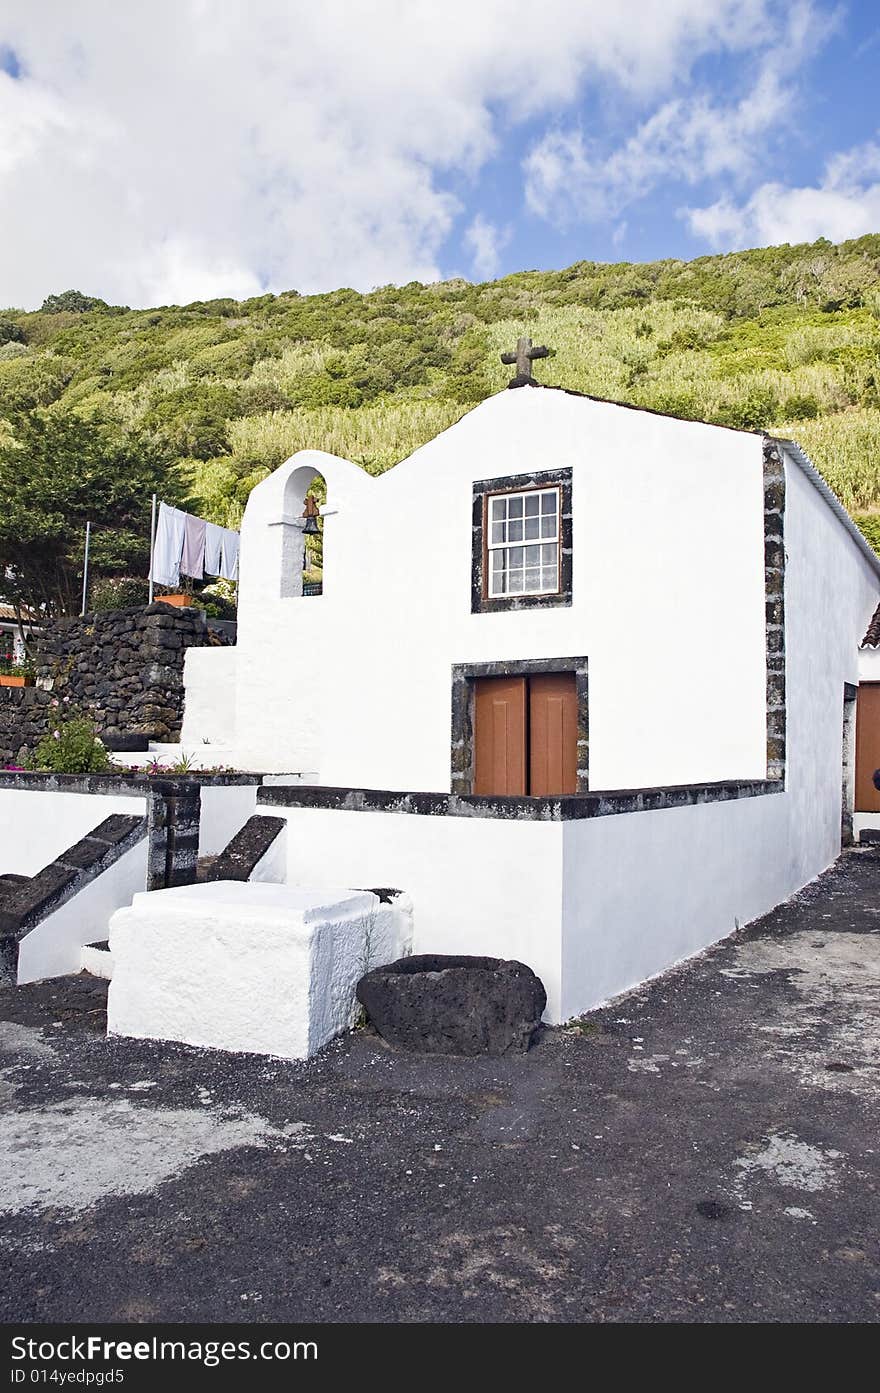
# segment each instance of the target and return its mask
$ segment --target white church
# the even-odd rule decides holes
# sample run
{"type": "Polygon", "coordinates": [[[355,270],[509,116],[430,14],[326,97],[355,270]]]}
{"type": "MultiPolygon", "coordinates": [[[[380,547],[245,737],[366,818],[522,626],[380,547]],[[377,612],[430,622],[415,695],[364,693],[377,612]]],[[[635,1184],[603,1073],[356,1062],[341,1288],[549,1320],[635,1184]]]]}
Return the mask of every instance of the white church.
{"type": "Polygon", "coordinates": [[[411,952],[519,959],[543,979],[550,1024],[573,1018],[695,954],[786,899],[828,867],[850,840],[880,835],[880,560],[796,443],[627,407],[534,382],[529,340],[519,341],[514,382],[388,472],[373,478],[352,462],[309,449],[296,454],[251,492],[241,530],[237,647],[188,649],[182,750],[202,766],[239,771],[195,780],[0,774],[0,871],[17,883],[15,922],[0,913],[0,974],[22,983],[87,967],[110,976],[109,1030],[303,1058],[353,1021],[355,985],[367,968],[411,952]],[[323,586],[304,585],[307,538],[322,529],[323,586]],[[207,884],[195,884],[197,865],[215,859],[207,884]],[[327,488],[318,520],[315,480],[327,488]]]}
{"type": "Polygon", "coordinates": [[[297,453],[252,491],[241,528],[238,647],[188,651],[183,743],[219,762],[272,775],[257,795],[257,810],[287,819],[282,876],[289,885],[394,885],[412,897],[415,951],[484,954],[522,959],[544,979],[550,1021],[566,1020],[684,959],[790,896],[833,862],[852,829],[855,713],[862,640],[880,598],[880,560],[796,444],[604,401],[533,382],[525,339],[515,381],[388,472],[373,478],[349,461],[311,450],[297,453]],[[316,477],[323,478],[323,594],[302,593],[307,499],[316,477]]]}

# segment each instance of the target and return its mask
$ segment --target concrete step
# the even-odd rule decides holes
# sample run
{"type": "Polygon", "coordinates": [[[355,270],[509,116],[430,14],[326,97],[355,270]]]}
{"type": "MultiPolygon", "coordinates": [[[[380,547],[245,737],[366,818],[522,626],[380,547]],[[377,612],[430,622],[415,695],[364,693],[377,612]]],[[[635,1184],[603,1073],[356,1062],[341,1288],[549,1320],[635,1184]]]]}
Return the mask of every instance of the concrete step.
{"type": "Polygon", "coordinates": [[[108,942],[105,941],[81,946],[81,970],[88,972],[94,976],[111,980],[113,975],[113,957],[109,950],[108,942]]]}

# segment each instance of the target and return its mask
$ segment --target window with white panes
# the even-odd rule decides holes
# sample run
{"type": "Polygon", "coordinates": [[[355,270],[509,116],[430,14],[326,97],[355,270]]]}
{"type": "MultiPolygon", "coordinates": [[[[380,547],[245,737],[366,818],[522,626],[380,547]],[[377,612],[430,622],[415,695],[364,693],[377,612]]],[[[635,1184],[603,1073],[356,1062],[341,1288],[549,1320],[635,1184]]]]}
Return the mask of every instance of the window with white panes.
{"type": "Polygon", "coordinates": [[[518,595],[555,594],[559,589],[559,539],[560,489],[550,488],[495,495],[488,497],[487,538],[488,568],[488,593],[490,598],[518,595]]]}

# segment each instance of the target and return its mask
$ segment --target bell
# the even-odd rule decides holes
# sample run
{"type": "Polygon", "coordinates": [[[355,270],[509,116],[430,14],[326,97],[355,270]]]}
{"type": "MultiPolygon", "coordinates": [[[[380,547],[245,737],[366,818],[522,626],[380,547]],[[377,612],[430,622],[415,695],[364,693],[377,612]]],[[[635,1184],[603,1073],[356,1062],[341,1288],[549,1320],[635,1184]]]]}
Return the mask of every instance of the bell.
{"type": "Polygon", "coordinates": [[[317,519],[315,515],[307,515],[303,530],[304,535],[317,535],[319,530],[317,523],[317,519]]]}

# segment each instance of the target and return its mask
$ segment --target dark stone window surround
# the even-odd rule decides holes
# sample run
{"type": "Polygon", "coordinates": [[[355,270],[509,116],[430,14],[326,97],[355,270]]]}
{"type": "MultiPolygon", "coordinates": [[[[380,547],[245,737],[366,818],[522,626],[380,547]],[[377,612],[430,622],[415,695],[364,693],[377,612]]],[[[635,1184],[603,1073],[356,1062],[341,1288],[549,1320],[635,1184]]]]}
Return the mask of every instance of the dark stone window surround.
{"type": "Polygon", "coordinates": [[[478,678],[524,676],[571,672],[575,674],[578,712],[577,753],[577,795],[586,794],[589,788],[588,662],[587,657],[565,657],[561,658],[514,660],[453,665],[452,671],[452,763],[451,786],[453,795],[466,796],[472,794],[474,777],[473,729],[474,685],[478,678]]]}
{"type": "Polygon", "coordinates": [[[526,609],[570,606],[572,602],[572,469],[568,467],[554,470],[534,471],[487,480],[475,481],[473,485],[471,613],[513,612],[526,609]],[[549,594],[514,595],[489,598],[486,568],[486,532],[488,499],[491,495],[547,488],[557,487],[560,493],[559,534],[559,591],[549,594]]]}

